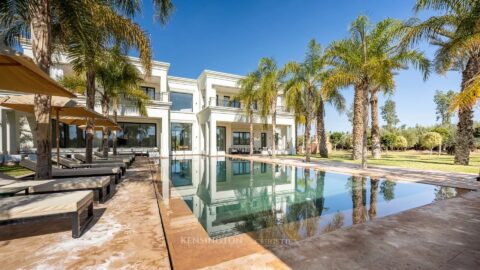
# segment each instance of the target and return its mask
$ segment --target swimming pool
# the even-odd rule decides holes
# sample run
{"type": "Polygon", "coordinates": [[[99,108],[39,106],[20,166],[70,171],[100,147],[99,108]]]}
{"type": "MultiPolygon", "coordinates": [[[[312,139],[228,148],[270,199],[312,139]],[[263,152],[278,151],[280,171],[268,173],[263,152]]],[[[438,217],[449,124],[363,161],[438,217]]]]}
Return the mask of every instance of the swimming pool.
{"type": "Polygon", "coordinates": [[[299,240],[371,220],[428,204],[438,200],[451,198],[467,190],[411,182],[393,181],[321,171],[284,165],[218,158],[195,157],[182,159],[173,159],[162,165],[161,171],[168,170],[170,185],[179,194],[210,237],[217,239],[243,233],[247,233],[258,240],[285,239],[299,240]]]}

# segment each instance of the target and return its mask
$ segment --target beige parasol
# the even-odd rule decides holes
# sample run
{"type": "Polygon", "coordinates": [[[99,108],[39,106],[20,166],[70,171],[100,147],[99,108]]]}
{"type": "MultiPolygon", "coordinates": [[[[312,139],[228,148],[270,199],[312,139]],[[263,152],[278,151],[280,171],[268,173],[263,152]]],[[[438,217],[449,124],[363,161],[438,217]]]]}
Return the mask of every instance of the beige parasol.
{"type": "Polygon", "coordinates": [[[73,98],[76,95],[67,90],[56,82],[47,74],[35,65],[31,59],[24,56],[16,55],[0,54],[0,89],[10,91],[56,96],[60,96],[73,98]]]}

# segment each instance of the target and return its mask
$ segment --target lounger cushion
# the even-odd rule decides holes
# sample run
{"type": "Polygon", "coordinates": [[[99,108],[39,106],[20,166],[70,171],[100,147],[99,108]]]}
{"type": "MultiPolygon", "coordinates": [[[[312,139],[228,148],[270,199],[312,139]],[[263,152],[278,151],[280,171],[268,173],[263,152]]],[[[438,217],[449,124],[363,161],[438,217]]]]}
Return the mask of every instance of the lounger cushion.
{"type": "MultiPolygon", "coordinates": [[[[101,167],[103,168],[91,168],[69,169],[64,169],[52,168],[52,176],[56,177],[60,177],[81,176],[105,175],[119,174],[122,171],[117,167],[111,168],[101,167]]],[[[36,166],[35,162],[30,160],[21,160],[20,165],[25,167],[31,170],[35,170],[36,166]]]]}
{"type": "Polygon", "coordinates": [[[59,214],[69,213],[78,211],[81,207],[93,201],[93,191],[77,191],[73,192],[69,192],[45,194],[7,197],[7,198],[0,198],[0,221],[24,218],[36,217],[59,214]]]}
{"type": "Polygon", "coordinates": [[[10,185],[11,184],[16,182],[16,180],[4,179],[0,179],[0,186],[10,185]]]}
{"type": "Polygon", "coordinates": [[[96,176],[92,177],[70,178],[61,179],[45,180],[21,181],[16,181],[16,183],[6,186],[7,187],[29,187],[29,192],[32,193],[50,192],[63,191],[85,189],[92,189],[101,188],[109,185],[111,181],[110,176],[96,176]]]}

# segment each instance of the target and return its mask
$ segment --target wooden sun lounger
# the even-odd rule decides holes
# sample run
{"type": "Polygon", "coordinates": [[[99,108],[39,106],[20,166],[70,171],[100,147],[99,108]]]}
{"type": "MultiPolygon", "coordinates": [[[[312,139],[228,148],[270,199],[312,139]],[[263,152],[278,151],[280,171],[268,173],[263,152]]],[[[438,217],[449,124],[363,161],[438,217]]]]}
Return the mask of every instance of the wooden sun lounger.
{"type": "MultiPolygon", "coordinates": [[[[121,176],[121,169],[117,168],[107,168],[103,167],[99,168],[90,168],[68,169],[61,169],[53,167],[52,170],[52,178],[68,178],[72,177],[93,176],[103,176],[107,175],[113,177],[116,183],[120,182],[121,176]]],[[[36,162],[34,161],[25,159],[25,160],[20,161],[19,165],[20,165],[35,172],[36,169],[36,162]]]]}
{"type": "Polygon", "coordinates": [[[16,182],[16,180],[4,179],[0,179],[0,186],[4,186],[12,184],[16,182]]]}
{"type": "Polygon", "coordinates": [[[9,185],[3,186],[2,188],[28,187],[28,194],[36,194],[51,193],[71,191],[88,190],[92,190],[94,193],[94,200],[103,203],[112,195],[115,188],[114,181],[111,180],[110,176],[91,176],[93,177],[70,178],[43,180],[16,181],[9,185]]]}
{"type": "Polygon", "coordinates": [[[74,160],[68,158],[62,157],[58,160],[57,161],[57,157],[52,157],[52,161],[56,162],[58,161],[59,162],[61,166],[71,169],[88,168],[98,168],[105,167],[109,168],[114,167],[120,168],[122,172],[122,175],[125,175],[126,170],[126,166],[123,162],[101,163],[78,163],[74,160]]]}
{"type": "MultiPolygon", "coordinates": [[[[113,153],[109,153],[107,160],[108,159],[120,159],[124,160],[129,159],[129,163],[133,163],[133,162],[135,159],[135,155],[133,154],[120,154],[114,155],[113,153]]],[[[93,152],[94,157],[98,159],[106,159],[103,157],[103,153],[99,152],[93,152]]]]}
{"type": "MultiPolygon", "coordinates": [[[[102,164],[106,164],[118,162],[123,162],[127,167],[130,166],[131,162],[132,161],[128,158],[114,159],[116,158],[108,159],[104,159],[96,157],[92,162],[95,163],[102,164]]],[[[86,162],[86,160],[85,155],[81,154],[75,154],[72,156],[76,159],[81,161],[82,162],[86,162]]]]}
{"type": "Polygon", "coordinates": [[[66,216],[71,217],[72,223],[72,238],[79,238],[87,226],[93,218],[93,191],[75,191],[71,192],[31,195],[9,197],[0,199],[0,225],[21,223],[66,216]],[[81,220],[81,216],[84,211],[87,211],[87,216],[82,227],[81,220]]]}

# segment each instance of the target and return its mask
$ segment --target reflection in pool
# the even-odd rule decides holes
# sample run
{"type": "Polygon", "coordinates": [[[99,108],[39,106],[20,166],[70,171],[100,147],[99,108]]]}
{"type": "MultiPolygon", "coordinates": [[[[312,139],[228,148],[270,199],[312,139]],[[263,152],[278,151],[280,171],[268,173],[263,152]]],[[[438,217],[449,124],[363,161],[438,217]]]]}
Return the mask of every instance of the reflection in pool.
{"type": "Polygon", "coordinates": [[[416,207],[428,204],[434,201],[453,197],[465,190],[417,183],[391,181],[379,179],[318,171],[304,168],[247,161],[216,158],[195,157],[188,159],[179,159],[162,162],[161,172],[169,172],[172,187],[177,191],[211,237],[218,238],[247,232],[256,239],[283,239],[298,240],[399,212],[416,207]]]}

